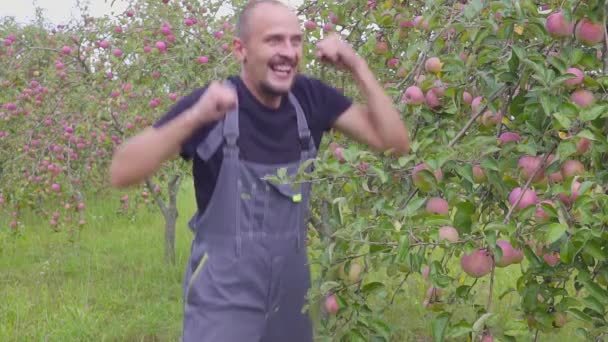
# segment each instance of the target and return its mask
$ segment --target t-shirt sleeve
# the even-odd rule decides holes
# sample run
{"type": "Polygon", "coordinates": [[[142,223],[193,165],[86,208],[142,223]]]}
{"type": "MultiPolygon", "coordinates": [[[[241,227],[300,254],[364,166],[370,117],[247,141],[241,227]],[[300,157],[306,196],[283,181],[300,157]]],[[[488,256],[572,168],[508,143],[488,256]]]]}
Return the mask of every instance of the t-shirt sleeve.
{"type": "Polygon", "coordinates": [[[346,96],[334,87],[329,85],[318,79],[311,79],[310,83],[311,87],[313,113],[317,113],[322,114],[317,119],[321,121],[321,128],[325,131],[331,130],[335,122],[341,114],[345,112],[353,103],[352,99],[346,96]]]}
{"type": "MultiPolygon", "coordinates": [[[[204,92],[207,86],[197,89],[188,95],[183,97],[177,102],[158,120],[153,125],[153,127],[158,128],[169,122],[185,112],[188,109],[192,107],[204,92]]],[[[199,143],[203,140],[210,130],[207,126],[195,131],[191,137],[185,140],[181,147],[180,156],[187,161],[192,159],[199,143]]]]}

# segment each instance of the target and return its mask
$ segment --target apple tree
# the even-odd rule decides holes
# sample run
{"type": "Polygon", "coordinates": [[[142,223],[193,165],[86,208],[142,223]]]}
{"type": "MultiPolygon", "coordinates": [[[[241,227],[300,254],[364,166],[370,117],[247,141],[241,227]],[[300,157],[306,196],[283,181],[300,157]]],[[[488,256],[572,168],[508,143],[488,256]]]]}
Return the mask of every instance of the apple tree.
{"type": "Polygon", "coordinates": [[[410,155],[376,154],[336,133],[315,162],[315,171],[290,177],[283,173],[270,178],[285,182],[313,181],[316,190],[312,200],[311,263],[318,271],[308,308],[322,317],[318,334],[336,340],[391,340],[399,334],[399,321],[390,320],[386,314],[411,278],[419,278],[427,287],[419,302],[430,312],[427,334],[435,340],[530,340],[551,332],[559,335],[572,324],[575,335],[589,340],[606,338],[608,294],[607,174],[606,133],[608,66],[606,26],[608,8],[603,1],[566,1],[538,4],[531,1],[324,1],[304,2],[301,9],[308,40],[305,61],[308,71],[329,81],[349,95],[361,100],[354,78],[315,61],[315,42],[328,32],[337,31],[364,56],[406,121],[412,142],[410,155]],[[516,287],[496,293],[498,279],[516,278],[516,287]],[[501,310],[499,301],[506,296],[517,296],[517,307],[501,310]]]}
{"type": "MultiPolygon", "coordinates": [[[[65,25],[49,25],[41,15],[36,22],[21,26],[9,18],[5,18],[0,28],[3,44],[0,48],[2,93],[0,97],[0,133],[2,156],[0,162],[0,204],[11,213],[9,228],[16,232],[22,231],[23,225],[18,215],[28,207],[47,220],[52,230],[76,232],[86,225],[86,196],[105,196],[109,188],[108,171],[114,149],[129,137],[152,124],[180,98],[211,79],[220,79],[235,71],[236,64],[231,62],[230,39],[234,27],[230,11],[221,10],[223,2],[171,1],[146,2],[140,1],[131,4],[125,12],[99,18],[85,14],[65,25]]],[[[118,203],[117,212],[134,216],[142,206],[157,206],[165,218],[166,257],[173,262],[178,189],[190,165],[179,160],[167,161],[161,171],[140,186],[125,190],[118,203]]]]}

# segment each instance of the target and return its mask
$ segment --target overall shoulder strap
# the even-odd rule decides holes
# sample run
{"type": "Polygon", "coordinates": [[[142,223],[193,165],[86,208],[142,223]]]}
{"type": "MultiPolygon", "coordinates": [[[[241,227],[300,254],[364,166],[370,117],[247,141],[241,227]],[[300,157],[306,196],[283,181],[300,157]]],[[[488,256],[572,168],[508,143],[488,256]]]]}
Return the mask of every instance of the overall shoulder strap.
{"type": "MultiPolygon", "coordinates": [[[[209,133],[207,137],[197,146],[197,153],[202,160],[207,161],[214,155],[218,148],[221,146],[225,138],[228,145],[236,146],[236,141],[239,135],[238,128],[238,99],[237,101],[237,105],[235,109],[227,113],[224,119],[219,121],[209,133]]],[[[235,88],[235,85],[230,80],[226,79],[223,83],[231,87],[235,88]]]]}
{"type": "Polygon", "coordinates": [[[291,103],[294,107],[296,111],[297,117],[298,132],[300,140],[301,148],[304,150],[310,150],[314,148],[314,144],[304,111],[300,103],[295,95],[290,91],[288,95],[291,103]]]}

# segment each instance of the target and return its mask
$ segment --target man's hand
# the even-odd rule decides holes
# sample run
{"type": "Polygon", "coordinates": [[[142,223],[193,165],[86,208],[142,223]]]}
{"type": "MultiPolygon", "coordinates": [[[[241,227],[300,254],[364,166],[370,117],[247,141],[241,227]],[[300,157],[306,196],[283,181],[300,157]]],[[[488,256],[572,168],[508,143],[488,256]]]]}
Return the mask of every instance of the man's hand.
{"type": "Polygon", "coordinates": [[[360,62],[360,58],[351,46],[346,42],[341,39],[337,33],[331,33],[324,39],[317,44],[317,49],[316,56],[323,61],[334,65],[339,69],[353,71],[358,63],[360,62]]]}
{"type": "Polygon", "coordinates": [[[237,95],[235,90],[231,87],[223,84],[217,81],[212,81],[204,93],[193,106],[189,114],[197,124],[204,124],[218,120],[225,116],[227,112],[236,106],[237,100],[237,95]]]}

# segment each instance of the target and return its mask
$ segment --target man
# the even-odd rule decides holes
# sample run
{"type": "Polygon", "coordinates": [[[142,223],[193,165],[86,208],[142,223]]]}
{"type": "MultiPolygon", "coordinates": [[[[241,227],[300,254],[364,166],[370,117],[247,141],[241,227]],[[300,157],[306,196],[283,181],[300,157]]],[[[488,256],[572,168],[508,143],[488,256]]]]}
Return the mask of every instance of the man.
{"type": "Polygon", "coordinates": [[[178,154],[193,162],[193,174],[198,210],[190,222],[194,237],[184,283],[184,312],[183,341],[253,341],[312,341],[312,327],[308,316],[301,311],[310,282],[305,243],[310,184],[304,184],[297,188],[265,181],[264,176],[276,173],[279,167],[286,167],[290,173],[295,172],[303,160],[315,158],[323,133],[333,128],[379,151],[392,150],[400,154],[409,153],[408,135],[398,113],[363,59],[336,35],[330,35],[318,44],[317,57],[353,74],[368,104],[357,104],[321,81],[298,74],[297,70],[302,54],[302,33],[297,15],[277,0],[249,2],[240,15],[233,51],[243,67],[239,76],[228,78],[228,83],[213,81],[181,100],[152,127],[132,138],[117,150],[111,168],[111,184],[115,187],[125,187],[138,183],[155,172],[164,161],[178,154]]]}

